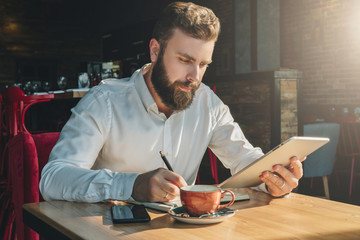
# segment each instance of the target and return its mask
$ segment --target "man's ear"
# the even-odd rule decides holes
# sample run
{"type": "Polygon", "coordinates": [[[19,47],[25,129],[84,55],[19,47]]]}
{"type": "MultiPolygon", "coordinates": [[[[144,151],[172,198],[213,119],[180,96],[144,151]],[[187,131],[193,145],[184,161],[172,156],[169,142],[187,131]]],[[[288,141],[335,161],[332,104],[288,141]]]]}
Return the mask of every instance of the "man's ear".
{"type": "Polygon", "coordinates": [[[150,41],[149,46],[150,52],[150,56],[151,62],[156,62],[158,57],[158,55],[160,51],[160,44],[156,39],[152,38],[150,41]]]}

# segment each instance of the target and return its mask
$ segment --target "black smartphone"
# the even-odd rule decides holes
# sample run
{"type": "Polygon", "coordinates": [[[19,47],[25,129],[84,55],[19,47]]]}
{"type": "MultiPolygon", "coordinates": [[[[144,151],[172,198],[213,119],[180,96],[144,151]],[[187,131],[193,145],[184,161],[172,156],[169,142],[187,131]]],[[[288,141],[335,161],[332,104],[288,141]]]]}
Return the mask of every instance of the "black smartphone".
{"type": "Polygon", "coordinates": [[[150,217],[146,209],[143,205],[126,205],[122,206],[118,205],[117,206],[113,206],[111,207],[111,211],[113,223],[125,223],[142,222],[146,222],[150,221],[150,217]]]}

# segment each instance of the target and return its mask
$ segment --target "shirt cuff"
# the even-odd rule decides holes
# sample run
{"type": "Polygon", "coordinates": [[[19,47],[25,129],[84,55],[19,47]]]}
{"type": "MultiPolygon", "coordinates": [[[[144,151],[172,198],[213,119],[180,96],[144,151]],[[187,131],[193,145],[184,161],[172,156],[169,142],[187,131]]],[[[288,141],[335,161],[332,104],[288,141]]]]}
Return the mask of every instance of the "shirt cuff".
{"type": "Polygon", "coordinates": [[[269,193],[269,192],[266,187],[266,184],[265,183],[261,183],[261,184],[255,187],[252,187],[252,189],[259,191],[266,192],[264,193],[269,193]]]}
{"type": "Polygon", "coordinates": [[[131,196],[133,189],[133,187],[135,180],[139,174],[140,173],[116,173],[115,177],[113,179],[112,185],[110,189],[110,199],[115,200],[122,200],[120,201],[128,200],[131,196]]]}

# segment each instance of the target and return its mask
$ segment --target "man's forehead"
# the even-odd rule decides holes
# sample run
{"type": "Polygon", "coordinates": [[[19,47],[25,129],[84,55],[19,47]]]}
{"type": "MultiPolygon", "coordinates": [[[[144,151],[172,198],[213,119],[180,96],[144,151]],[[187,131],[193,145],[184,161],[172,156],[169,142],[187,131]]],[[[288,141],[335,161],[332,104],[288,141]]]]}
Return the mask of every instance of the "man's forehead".
{"type": "Polygon", "coordinates": [[[212,54],[214,48],[215,42],[214,40],[207,41],[195,38],[185,33],[179,29],[175,29],[173,35],[169,40],[166,48],[172,48],[172,51],[175,51],[175,53],[196,60],[207,61],[211,62],[212,54]]]}

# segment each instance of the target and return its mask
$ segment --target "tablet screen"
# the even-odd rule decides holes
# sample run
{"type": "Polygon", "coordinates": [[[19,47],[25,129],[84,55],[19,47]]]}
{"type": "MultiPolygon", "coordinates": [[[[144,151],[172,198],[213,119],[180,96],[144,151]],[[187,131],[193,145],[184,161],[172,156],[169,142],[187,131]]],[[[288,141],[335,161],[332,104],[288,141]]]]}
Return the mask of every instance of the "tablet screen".
{"type": "Polygon", "coordinates": [[[264,155],[258,159],[254,161],[232,176],[217,186],[224,188],[230,188],[253,187],[258,185],[262,182],[259,177],[264,170],[272,171],[272,165],[280,164],[287,167],[290,163],[290,158],[296,155],[299,160],[316,150],[331,140],[329,138],[311,137],[293,137],[280,144],[264,155]]]}

